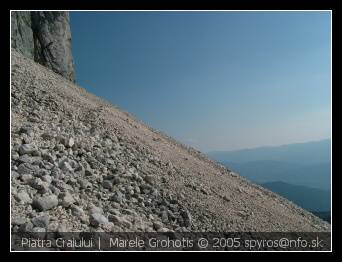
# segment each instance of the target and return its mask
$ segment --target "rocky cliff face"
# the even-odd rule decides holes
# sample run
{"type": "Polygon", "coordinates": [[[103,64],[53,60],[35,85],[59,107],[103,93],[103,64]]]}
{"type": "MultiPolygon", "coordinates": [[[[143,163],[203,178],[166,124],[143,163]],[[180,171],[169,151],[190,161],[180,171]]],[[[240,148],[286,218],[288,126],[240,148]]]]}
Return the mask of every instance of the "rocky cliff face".
{"type": "Polygon", "coordinates": [[[37,11],[33,12],[21,11],[17,11],[12,13],[12,30],[11,34],[12,42],[12,48],[14,48],[27,57],[51,69],[55,72],[63,76],[69,80],[75,83],[75,73],[71,49],[71,35],[69,21],[69,12],[49,11],[37,11]]]}

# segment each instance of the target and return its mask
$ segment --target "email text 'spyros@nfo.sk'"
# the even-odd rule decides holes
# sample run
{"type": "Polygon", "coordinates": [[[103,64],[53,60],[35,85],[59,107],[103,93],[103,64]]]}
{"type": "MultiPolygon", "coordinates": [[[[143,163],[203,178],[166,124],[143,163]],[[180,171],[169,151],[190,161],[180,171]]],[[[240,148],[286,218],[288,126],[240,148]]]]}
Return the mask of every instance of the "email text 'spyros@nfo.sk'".
{"type": "Polygon", "coordinates": [[[307,240],[300,237],[294,239],[290,239],[285,237],[278,239],[244,239],[236,237],[237,238],[215,238],[215,237],[211,239],[203,238],[198,239],[197,243],[199,248],[204,248],[202,249],[211,248],[220,248],[239,249],[241,248],[254,250],[257,249],[257,250],[271,248],[289,249],[290,248],[324,248],[324,241],[317,237],[311,240],[307,240]]]}

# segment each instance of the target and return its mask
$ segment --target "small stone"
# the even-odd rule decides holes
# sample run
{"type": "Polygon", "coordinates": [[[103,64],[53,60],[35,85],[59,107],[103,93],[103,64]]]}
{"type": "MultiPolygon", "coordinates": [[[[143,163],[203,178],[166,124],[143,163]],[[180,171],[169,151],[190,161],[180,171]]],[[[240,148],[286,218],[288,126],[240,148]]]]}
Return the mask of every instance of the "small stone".
{"type": "Polygon", "coordinates": [[[120,142],[119,141],[117,137],[115,134],[112,134],[111,137],[112,142],[116,143],[120,142]]]}
{"type": "Polygon", "coordinates": [[[19,148],[19,154],[22,155],[26,154],[30,154],[35,151],[36,151],[36,149],[33,145],[29,144],[22,144],[19,148]]]}
{"type": "Polygon", "coordinates": [[[49,221],[48,227],[45,229],[49,232],[56,232],[58,228],[59,224],[58,221],[54,221],[54,220],[50,222],[49,221]]]}
{"type": "Polygon", "coordinates": [[[17,172],[12,170],[11,173],[11,177],[16,179],[20,178],[20,176],[17,172]]]}
{"type": "Polygon", "coordinates": [[[144,179],[147,183],[152,184],[153,184],[154,180],[154,177],[150,175],[148,175],[144,177],[144,179]]]}
{"type": "Polygon", "coordinates": [[[98,133],[95,127],[91,127],[89,131],[91,135],[96,136],[98,133]]]}
{"type": "Polygon", "coordinates": [[[111,189],[113,185],[111,181],[107,180],[104,180],[102,184],[103,188],[107,189],[111,189]]]}
{"type": "Polygon", "coordinates": [[[170,230],[169,229],[164,227],[165,228],[162,228],[156,231],[161,232],[169,232],[170,230]]]}
{"type": "Polygon", "coordinates": [[[45,140],[51,140],[53,137],[50,133],[46,132],[42,134],[41,137],[45,140]]]}
{"type": "Polygon", "coordinates": [[[114,215],[120,215],[121,213],[118,209],[114,208],[112,208],[109,210],[109,214],[110,213],[114,215]]]}
{"type": "Polygon", "coordinates": [[[121,179],[119,177],[115,177],[113,180],[113,182],[116,186],[117,185],[121,183],[121,179]]]}
{"type": "Polygon", "coordinates": [[[202,188],[200,189],[201,193],[202,193],[206,195],[208,195],[208,193],[206,189],[202,188]]]}
{"type": "Polygon", "coordinates": [[[61,205],[66,208],[68,207],[75,202],[75,200],[70,193],[66,192],[65,193],[61,193],[60,196],[61,201],[61,205]]]}
{"type": "Polygon", "coordinates": [[[19,131],[20,135],[21,134],[23,133],[28,135],[29,136],[33,136],[34,133],[32,127],[30,126],[22,126],[19,131]]]}
{"type": "Polygon", "coordinates": [[[228,202],[231,200],[225,195],[224,194],[223,199],[228,202]]]}
{"type": "Polygon", "coordinates": [[[110,166],[114,165],[115,165],[115,164],[114,160],[113,160],[109,158],[109,159],[106,160],[107,165],[112,165],[110,166]]]}
{"type": "Polygon", "coordinates": [[[19,158],[19,154],[16,152],[12,152],[12,155],[11,156],[13,160],[17,160],[19,158]]]}
{"type": "Polygon", "coordinates": [[[84,216],[85,214],[84,210],[80,207],[75,205],[73,205],[71,206],[72,214],[78,217],[84,216]]]}
{"type": "Polygon", "coordinates": [[[44,177],[43,175],[41,179],[47,183],[50,184],[52,181],[52,177],[49,175],[44,175],[44,177]]]}
{"type": "Polygon", "coordinates": [[[31,164],[27,163],[23,163],[19,165],[17,171],[20,174],[28,174],[32,172],[33,172],[34,168],[31,164]]]}
{"type": "Polygon", "coordinates": [[[11,224],[14,225],[20,225],[18,226],[25,224],[26,222],[26,218],[24,217],[13,217],[15,218],[11,218],[11,224]]]}
{"type": "Polygon", "coordinates": [[[118,209],[122,206],[117,202],[113,202],[111,205],[115,208],[118,209]]]}
{"type": "Polygon", "coordinates": [[[96,213],[103,214],[103,209],[99,207],[95,206],[92,206],[89,211],[91,212],[89,213],[96,213]]]}
{"type": "Polygon", "coordinates": [[[84,171],[86,176],[92,176],[93,174],[93,172],[91,170],[87,169],[84,171]]]}
{"type": "Polygon", "coordinates": [[[69,137],[69,138],[60,136],[56,138],[58,139],[56,140],[60,141],[61,144],[68,148],[72,147],[74,144],[74,139],[71,137],[69,137]]]}
{"type": "Polygon", "coordinates": [[[21,181],[24,181],[22,182],[27,183],[31,181],[33,177],[32,176],[31,174],[24,174],[20,176],[21,181]]]}
{"type": "Polygon", "coordinates": [[[124,196],[120,191],[116,191],[111,197],[110,199],[113,201],[118,202],[116,203],[120,203],[123,202],[124,196]]]}
{"type": "Polygon", "coordinates": [[[157,231],[159,230],[163,227],[162,223],[158,222],[153,222],[153,228],[157,231]]]}
{"type": "Polygon", "coordinates": [[[19,227],[19,231],[22,232],[31,232],[33,228],[33,224],[31,222],[27,222],[23,224],[19,227]]]}
{"type": "Polygon", "coordinates": [[[32,156],[39,157],[41,156],[41,152],[36,149],[37,150],[34,150],[31,154],[32,156]]]}
{"type": "Polygon", "coordinates": [[[57,232],[59,236],[63,236],[65,234],[62,234],[68,232],[68,230],[67,226],[63,223],[62,223],[58,225],[57,232]]]}
{"type": "Polygon", "coordinates": [[[79,218],[81,222],[88,224],[89,222],[88,216],[85,214],[84,210],[80,207],[75,205],[71,205],[71,211],[73,215],[79,218]]]}
{"type": "Polygon", "coordinates": [[[20,191],[15,195],[14,196],[17,200],[22,202],[25,203],[30,203],[28,204],[32,203],[32,199],[31,198],[26,191],[22,190],[23,191],[20,191]]]}
{"type": "Polygon", "coordinates": [[[112,141],[111,140],[107,138],[108,139],[104,139],[101,143],[102,146],[106,147],[110,147],[112,145],[112,141]]]}
{"type": "Polygon", "coordinates": [[[40,193],[44,194],[44,193],[48,192],[49,188],[49,183],[43,181],[39,178],[34,178],[36,179],[31,180],[30,184],[32,188],[37,189],[40,193]]]}
{"type": "Polygon", "coordinates": [[[72,147],[74,144],[75,143],[73,138],[72,137],[68,139],[67,142],[66,147],[72,147]]]}
{"type": "Polygon", "coordinates": [[[183,211],[181,215],[182,215],[184,221],[184,225],[187,227],[191,226],[192,220],[192,218],[189,212],[190,211],[185,210],[187,211],[183,211]]]}
{"type": "Polygon", "coordinates": [[[164,223],[168,222],[168,218],[169,220],[168,215],[168,214],[166,210],[164,210],[163,212],[162,210],[161,217],[161,218],[164,223]]]}
{"type": "Polygon", "coordinates": [[[45,153],[42,154],[42,159],[47,161],[51,163],[54,163],[54,159],[51,154],[45,153]]]}
{"type": "Polygon", "coordinates": [[[57,206],[58,204],[58,199],[56,195],[47,195],[49,196],[38,197],[33,200],[32,206],[40,211],[45,211],[53,208],[57,206]]]}
{"type": "Polygon", "coordinates": [[[26,154],[21,156],[20,156],[18,160],[18,161],[20,164],[23,163],[27,163],[32,164],[35,160],[35,159],[26,154]]]}
{"type": "Polygon", "coordinates": [[[64,152],[65,148],[66,147],[62,144],[58,144],[57,146],[56,144],[56,150],[60,152],[64,152]]]}
{"type": "Polygon", "coordinates": [[[60,169],[66,172],[67,171],[71,171],[69,172],[73,171],[73,169],[66,159],[65,159],[61,161],[59,165],[60,169]]]}
{"type": "Polygon", "coordinates": [[[33,231],[31,232],[42,233],[46,232],[46,229],[41,227],[35,227],[31,230],[33,231]]]}
{"type": "Polygon", "coordinates": [[[108,223],[108,219],[103,215],[99,213],[94,213],[90,215],[90,224],[96,227],[102,224],[106,224],[108,223]]]}
{"type": "Polygon", "coordinates": [[[82,189],[86,189],[87,187],[91,185],[88,180],[84,179],[78,179],[77,181],[80,186],[82,189]]]}
{"type": "Polygon", "coordinates": [[[108,220],[109,218],[109,221],[113,222],[115,226],[116,225],[123,226],[127,228],[131,228],[132,226],[131,222],[130,222],[126,219],[124,217],[120,217],[116,215],[109,215],[108,220]]]}
{"type": "Polygon", "coordinates": [[[85,176],[85,170],[83,166],[79,164],[75,169],[74,171],[78,173],[83,176],[84,174],[85,176]]]}
{"type": "Polygon", "coordinates": [[[22,143],[24,144],[28,144],[32,143],[33,140],[32,137],[31,137],[26,134],[22,134],[22,143]]]}
{"type": "Polygon", "coordinates": [[[115,227],[113,223],[111,222],[109,222],[105,224],[102,224],[102,229],[106,231],[104,232],[113,232],[113,231],[115,227]]]}
{"type": "Polygon", "coordinates": [[[137,213],[133,210],[125,208],[125,209],[122,210],[122,213],[125,214],[130,215],[137,216],[137,213]]]}
{"type": "Polygon", "coordinates": [[[238,174],[234,172],[231,171],[230,174],[232,177],[238,177],[238,174]]]}
{"type": "Polygon", "coordinates": [[[32,222],[34,226],[43,228],[47,228],[49,224],[49,217],[48,215],[44,215],[42,216],[36,217],[31,220],[31,222],[32,222]]]}

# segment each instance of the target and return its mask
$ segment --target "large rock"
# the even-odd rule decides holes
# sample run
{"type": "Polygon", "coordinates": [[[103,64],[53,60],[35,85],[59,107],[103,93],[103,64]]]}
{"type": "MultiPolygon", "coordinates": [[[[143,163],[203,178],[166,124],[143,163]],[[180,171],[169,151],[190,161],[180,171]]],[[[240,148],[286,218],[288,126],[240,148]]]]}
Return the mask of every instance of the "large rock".
{"type": "Polygon", "coordinates": [[[62,11],[36,11],[32,12],[22,11],[14,11],[12,14],[12,19],[11,23],[12,27],[11,37],[12,43],[12,47],[16,49],[26,56],[43,65],[51,69],[55,72],[63,76],[71,81],[75,82],[75,76],[73,59],[71,51],[71,34],[69,20],[69,13],[62,11]]]}
{"type": "Polygon", "coordinates": [[[50,195],[48,196],[38,197],[34,199],[32,204],[33,206],[34,207],[40,211],[45,211],[53,208],[57,206],[58,204],[58,199],[56,195],[50,195]]]}

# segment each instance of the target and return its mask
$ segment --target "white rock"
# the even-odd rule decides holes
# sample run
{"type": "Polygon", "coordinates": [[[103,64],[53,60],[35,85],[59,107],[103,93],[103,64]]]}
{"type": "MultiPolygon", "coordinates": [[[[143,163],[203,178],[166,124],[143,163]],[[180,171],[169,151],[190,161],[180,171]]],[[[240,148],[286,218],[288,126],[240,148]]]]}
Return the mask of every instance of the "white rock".
{"type": "Polygon", "coordinates": [[[62,160],[59,165],[60,169],[66,172],[68,171],[72,172],[70,171],[73,171],[73,169],[69,163],[68,164],[68,160],[62,160]]]}
{"type": "Polygon", "coordinates": [[[72,137],[68,139],[67,142],[66,146],[68,147],[72,147],[74,144],[75,143],[73,138],[72,137]]]}
{"type": "Polygon", "coordinates": [[[90,224],[96,227],[102,224],[107,224],[109,222],[107,218],[103,215],[99,213],[94,213],[90,215],[90,224]]]}

